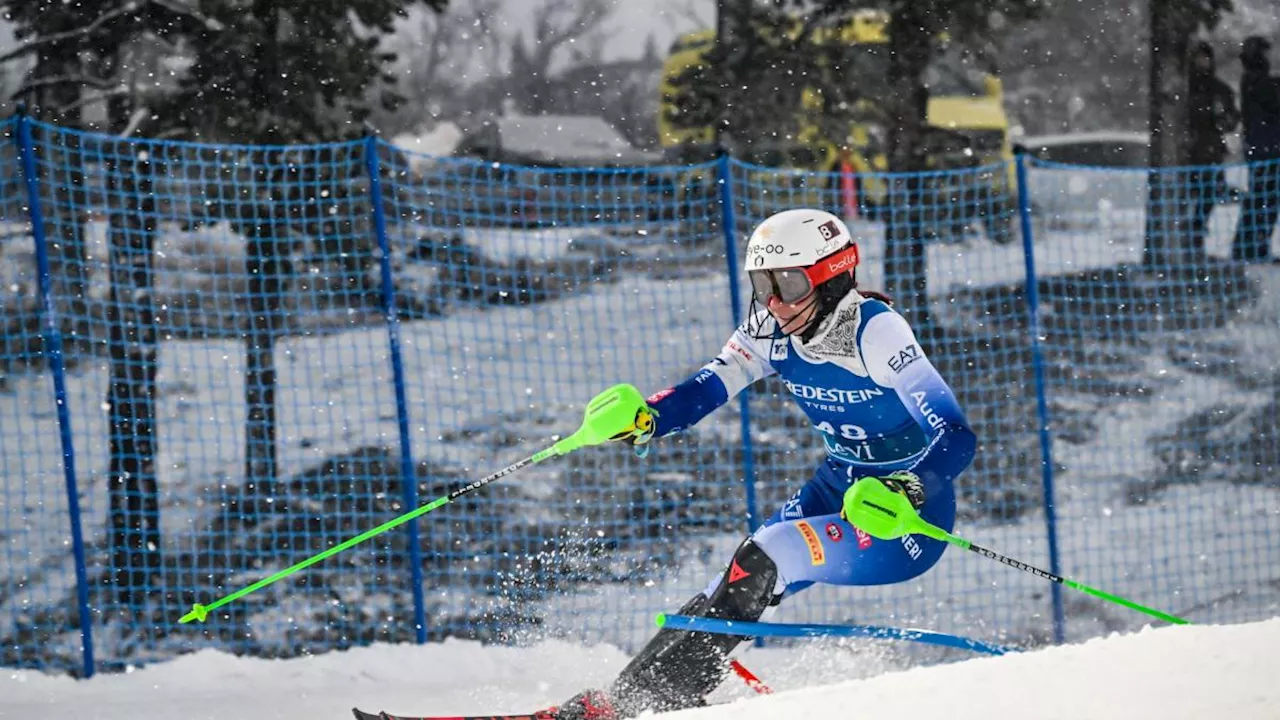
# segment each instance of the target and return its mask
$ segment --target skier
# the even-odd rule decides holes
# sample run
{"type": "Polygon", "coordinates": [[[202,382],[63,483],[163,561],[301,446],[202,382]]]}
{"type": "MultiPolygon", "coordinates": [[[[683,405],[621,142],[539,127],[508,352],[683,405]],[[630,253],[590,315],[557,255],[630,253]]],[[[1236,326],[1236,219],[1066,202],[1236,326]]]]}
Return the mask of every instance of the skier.
{"type": "MultiPolygon", "coordinates": [[[[873,585],[904,582],[920,575],[938,562],[946,543],[911,534],[895,541],[875,541],[842,519],[843,496],[856,480],[872,475],[909,499],[924,519],[950,532],[955,518],[954,480],[971,462],[977,441],[951,390],[927,358],[909,326],[882,295],[856,288],[857,246],[846,225],[833,214],[813,209],[794,209],[774,214],[758,226],[749,239],[745,263],[754,293],[750,316],[733,334],[718,355],[685,382],[652,395],[636,424],[613,437],[647,451],[649,440],[689,428],[757,380],[777,374],[823,438],[827,455],[810,480],[737,549],[723,575],[679,609],[682,614],[755,621],[771,606],[814,583],[873,585]]],[[[698,706],[727,674],[729,654],[745,637],[663,629],[638,653],[608,690],[587,690],[546,714],[562,720],[611,720],[698,706]]]]}

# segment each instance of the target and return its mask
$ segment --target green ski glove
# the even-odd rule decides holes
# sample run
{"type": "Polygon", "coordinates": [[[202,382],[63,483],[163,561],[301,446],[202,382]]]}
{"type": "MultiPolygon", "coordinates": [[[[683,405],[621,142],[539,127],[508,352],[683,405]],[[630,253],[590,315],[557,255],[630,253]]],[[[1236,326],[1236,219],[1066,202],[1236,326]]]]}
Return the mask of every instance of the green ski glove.
{"type": "Polygon", "coordinates": [[[926,499],[923,484],[919,477],[913,472],[903,470],[893,472],[880,478],[881,482],[890,489],[906,497],[911,503],[914,509],[919,510],[924,504],[926,499]]]}
{"type": "Polygon", "coordinates": [[[923,487],[917,475],[908,471],[898,471],[883,478],[863,477],[852,485],[845,493],[842,504],[841,517],[876,539],[895,539],[907,534],[922,533],[939,539],[940,530],[929,532],[923,529],[927,524],[920,519],[916,509],[925,502],[923,487]]]}
{"type": "Polygon", "coordinates": [[[639,457],[645,457],[648,452],[648,443],[653,437],[656,426],[655,418],[657,414],[642,398],[637,391],[634,397],[640,397],[633,416],[611,418],[616,424],[610,428],[600,427],[600,430],[608,433],[609,440],[626,442],[632,445],[635,453],[639,457]]]}

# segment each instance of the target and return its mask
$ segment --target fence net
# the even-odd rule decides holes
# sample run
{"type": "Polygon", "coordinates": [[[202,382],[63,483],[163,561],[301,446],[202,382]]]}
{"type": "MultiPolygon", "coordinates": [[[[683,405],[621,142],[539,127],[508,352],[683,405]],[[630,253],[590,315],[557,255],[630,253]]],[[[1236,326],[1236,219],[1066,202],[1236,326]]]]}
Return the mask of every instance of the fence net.
{"type": "MultiPolygon", "coordinates": [[[[70,526],[83,528],[96,669],[112,670],[206,647],[276,658],[377,642],[468,638],[507,643],[549,636],[637,645],[650,633],[653,612],[673,610],[720,573],[738,540],[809,478],[823,447],[779,381],[767,379],[687,433],[659,441],[645,460],[610,445],[534,466],[370,541],[216,611],[203,626],[176,623],[193,602],[207,603],[535,452],[576,428],[587,399],[608,385],[629,381],[648,394],[684,380],[715,354],[747,308],[740,262],[750,229],[774,211],[818,206],[843,216],[861,241],[860,286],[890,292],[959,398],[980,439],[977,460],[959,481],[960,533],[996,550],[1198,621],[1249,620],[1275,612],[1275,504],[1278,302],[1269,267],[1231,261],[1238,219],[1248,228],[1243,247],[1265,247],[1276,203],[1270,166],[1253,167],[1253,199],[1248,167],[1147,172],[1029,162],[1025,243],[1013,163],[908,174],[823,174],[726,161],[646,168],[550,169],[418,155],[376,140],[292,147],[220,146],[114,138],[28,122],[42,226],[34,233],[15,120],[0,155],[0,219],[6,312],[0,393],[5,475],[0,490],[0,665],[79,670],[82,651],[70,526]],[[49,317],[62,340],[69,426],[59,424],[44,324],[49,317]],[[1046,499],[1035,368],[1038,344],[1052,439],[1051,512],[1046,499]],[[41,309],[34,237],[47,248],[51,316],[41,309]],[[62,435],[68,436],[81,513],[68,513],[62,435]],[[1040,333],[1029,324],[1028,267],[1035,267],[1040,333]]],[[[881,588],[812,588],[785,603],[778,619],[922,626],[1013,643],[1047,642],[1055,629],[1048,584],[973,555],[954,553],[917,581],[881,588]]],[[[1064,595],[1068,639],[1144,624],[1142,616],[1064,595]]]]}
{"type": "MultiPolygon", "coordinates": [[[[1074,167],[1042,162],[1033,167],[1029,188],[1040,203],[1035,249],[1045,354],[1045,380],[1054,420],[1055,485],[1063,571],[1196,621],[1253,619],[1276,613],[1276,470],[1280,449],[1275,440],[1275,413],[1280,385],[1274,360],[1280,335],[1275,268],[1259,261],[1270,243],[1280,189],[1270,181],[1280,164],[1273,161],[1251,167],[1185,168],[1155,172],[1074,167]],[[1100,188],[1092,204],[1070,188],[1100,188]]],[[[1088,636],[1133,625],[1133,617],[1088,598],[1069,596],[1067,618],[1075,636],[1088,636]]]]}

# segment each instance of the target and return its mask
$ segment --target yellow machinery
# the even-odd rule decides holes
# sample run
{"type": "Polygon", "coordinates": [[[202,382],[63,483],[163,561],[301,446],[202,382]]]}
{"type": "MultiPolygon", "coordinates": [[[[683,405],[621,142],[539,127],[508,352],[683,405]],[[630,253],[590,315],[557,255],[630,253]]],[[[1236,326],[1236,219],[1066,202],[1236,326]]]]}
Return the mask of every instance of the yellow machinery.
{"type": "MultiPolygon", "coordinates": [[[[888,190],[881,173],[887,170],[886,137],[877,107],[894,89],[889,87],[888,16],[883,11],[865,10],[852,13],[840,26],[815,30],[813,38],[818,44],[838,43],[845,52],[842,62],[852,83],[857,83],[862,109],[844,137],[824,137],[816,124],[804,122],[822,109],[822,99],[812,90],[804,91],[795,139],[784,143],[754,144],[734,156],[759,165],[812,172],[842,173],[828,176],[831,189],[843,182],[847,192],[855,194],[860,211],[872,217],[882,206],[888,190]]],[[[965,62],[960,48],[944,41],[927,71],[930,90],[926,120],[930,130],[929,167],[941,170],[1005,163],[1005,168],[975,176],[965,175],[960,186],[948,189],[950,219],[961,224],[980,218],[993,239],[1007,241],[1012,218],[1012,155],[1000,78],[993,74],[974,70],[965,62]]],[[[715,139],[712,127],[679,127],[671,118],[679,113],[671,81],[691,67],[702,64],[716,41],[713,29],[688,33],[674,42],[663,66],[658,131],[663,150],[674,161],[706,156],[715,139]]]]}

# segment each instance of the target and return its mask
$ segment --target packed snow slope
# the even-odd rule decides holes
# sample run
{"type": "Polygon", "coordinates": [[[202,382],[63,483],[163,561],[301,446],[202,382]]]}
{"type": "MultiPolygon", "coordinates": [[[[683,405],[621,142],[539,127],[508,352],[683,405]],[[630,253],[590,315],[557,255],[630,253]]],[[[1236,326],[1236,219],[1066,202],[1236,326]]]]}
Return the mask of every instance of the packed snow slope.
{"type": "MultiPolygon", "coordinates": [[[[1241,720],[1280,718],[1280,685],[1273,678],[1280,661],[1280,617],[1241,625],[1166,627],[1019,654],[885,672],[882,647],[864,643],[750,651],[741,659],[780,691],[769,697],[752,696],[732,679],[719,694],[731,704],[665,715],[672,720],[746,720],[786,718],[940,718],[960,720],[1231,718],[1241,720]]],[[[442,644],[380,646],[283,661],[242,658],[206,651],[122,675],[104,675],[85,682],[28,671],[6,671],[0,679],[0,719],[204,720],[348,720],[351,705],[407,714],[436,714],[526,711],[553,703],[583,687],[604,684],[627,658],[616,648],[549,642],[526,648],[483,646],[473,642],[449,641],[442,644]]]]}

